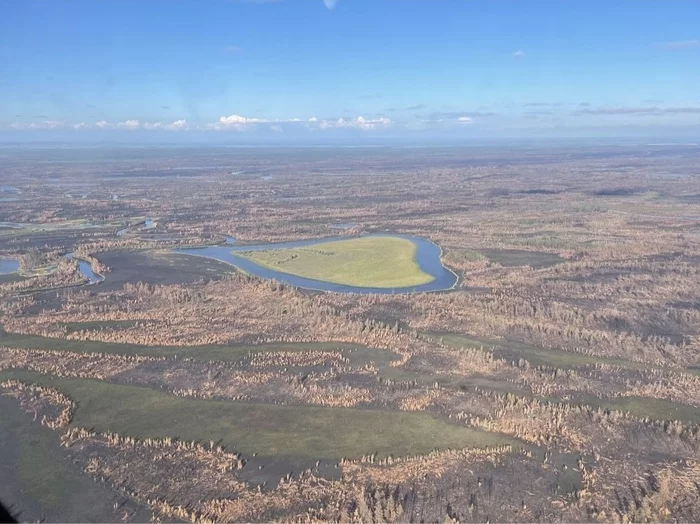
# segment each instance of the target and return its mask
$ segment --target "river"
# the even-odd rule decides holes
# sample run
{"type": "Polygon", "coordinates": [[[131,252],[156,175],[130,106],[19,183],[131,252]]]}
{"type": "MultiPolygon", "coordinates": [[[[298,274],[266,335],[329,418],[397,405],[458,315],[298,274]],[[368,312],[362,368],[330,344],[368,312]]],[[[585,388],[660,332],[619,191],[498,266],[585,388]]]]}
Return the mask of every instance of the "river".
{"type": "Polygon", "coordinates": [[[145,231],[153,229],[157,226],[149,217],[142,222],[121,229],[116,232],[116,236],[120,237],[125,235],[130,229],[138,227],[138,231],[145,231]]]}
{"type": "Polygon", "coordinates": [[[64,256],[68,260],[75,260],[78,262],[79,270],[80,274],[87,278],[89,285],[100,283],[104,281],[104,277],[94,272],[90,263],[86,261],[79,258],[74,257],[74,253],[69,253],[64,256]]]}
{"type": "Polygon", "coordinates": [[[457,275],[441,264],[441,248],[429,240],[419,237],[400,235],[383,235],[374,235],[375,236],[392,236],[409,240],[417,247],[416,260],[421,270],[434,277],[434,280],[426,284],[416,286],[391,288],[362,287],[339,284],[297,276],[263,267],[250,260],[237,256],[235,252],[245,252],[311,246],[339,240],[346,240],[357,237],[345,236],[266,244],[231,246],[232,237],[226,237],[225,245],[210,246],[201,248],[179,248],[172,251],[176,253],[213,259],[230,264],[251,275],[274,280],[301,288],[342,293],[369,294],[395,294],[440,291],[452,289],[458,281],[457,275]]]}

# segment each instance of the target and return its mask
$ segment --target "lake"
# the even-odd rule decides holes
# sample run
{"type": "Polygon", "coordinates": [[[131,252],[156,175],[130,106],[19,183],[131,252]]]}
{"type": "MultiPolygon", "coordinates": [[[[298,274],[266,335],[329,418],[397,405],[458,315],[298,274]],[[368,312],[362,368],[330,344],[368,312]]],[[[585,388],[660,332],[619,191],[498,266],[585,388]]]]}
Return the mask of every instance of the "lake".
{"type": "Polygon", "coordinates": [[[15,273],[19,268],[19,261],[15,259],[4,258],[0,258],[0,275],[5,275],[15,273]]]}
{"type": "Polygon", "coordinates": [[[211,246],[200,248],[179,248],[172,251],[176,253],[213,259],[230,264],[249,274],[263,278],[271,279],[300,288],[341,293],[372,294],[396,294],[441,291],[452,289],[458,281],[457,275],[442,265],[440,258],[442,248],[425,238],[401,235],[391,235],[383,234],[370,236],[392,236],[409,240],[417,247],[416,260],[422,271],[434,277],[434,280],[426,284],[416,286],[395,288],[381,288],[352,286],[301,277],[263,267],[252,261],[236,255],[236,251],[244,252],[312,246],[338,240],[346,240],[357,237],[345,236],[276,243],[236,246],[229,244],[231,237],[226,237],[226,245],[211,246]]]}

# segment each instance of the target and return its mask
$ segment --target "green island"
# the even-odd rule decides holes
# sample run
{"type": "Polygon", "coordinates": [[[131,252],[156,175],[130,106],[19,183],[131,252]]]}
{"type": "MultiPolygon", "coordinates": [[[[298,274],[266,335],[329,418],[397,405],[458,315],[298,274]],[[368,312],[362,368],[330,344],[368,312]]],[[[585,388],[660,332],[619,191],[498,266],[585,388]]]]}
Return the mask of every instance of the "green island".
{"type": "Polygon", "coordinates": [[[237,251],[233,253],[269,269],[301,277],[350,286],[385,288],[419,286],[433,281],[434,277],[422,271],[416,260],[417,247],[410,240],[392,236],[373,236],[344,240],[332,241],[311,246],[255,251],[237,251]]]}

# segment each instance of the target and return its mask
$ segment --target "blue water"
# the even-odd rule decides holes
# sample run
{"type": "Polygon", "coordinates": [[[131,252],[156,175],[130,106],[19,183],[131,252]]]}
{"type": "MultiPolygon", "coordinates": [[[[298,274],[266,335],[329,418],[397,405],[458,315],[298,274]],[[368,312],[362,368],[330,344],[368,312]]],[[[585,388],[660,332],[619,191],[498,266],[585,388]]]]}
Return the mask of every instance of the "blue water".
{"type": "Polygon", "coordinates": [[[174,249],[172,252],[213,259],[230,264],[249,274],[274,280],[301,288],[342,293],[371,294],[393,294],[441,291],[453,288],[459,279],[453,272],[443,266],[440,259],[441,250],[439,246],[424,238],[400,235],[369,235],[372,236],[391,236],[408,239],[417,247],[416,259],[422,271],[434,277],[434,280],[429,283],[417,286],[392,288],[381,288],[350,286],[301,277],[269,269],[236,255],[236,251],[243,252],[311,246],[337,240],[346,240],[353,237],[346,236],[267,244],[233,246],[229,245],[211,246],[200,248],[186,248],[174,249]]]}
{"type": "Polygon", "coordinates": [[[97,274],[93,271],[90,263],[86,261],[74,257],[73,253],[69,253],[64,257],[69,260],[77,260],[80,274],[87,278],[89,284],[96,284],[104,281],[104,276],[97,274]]]}
{"type": "MultiPolygon", "coordinates": [[[[80,273],[87,278],[90,284],[98,283],[103,281],[104,277],[93,272],[91,265],[87,262],[77,258],[80,273]]],[[[0,258],[0,275],[11,274],[19,270],[19,261],[14,259],[0,258]]],[[[74,259],[73,253],[70,253],[64,256],[66,259],[70,260],[74,259]]]]}
{"type": "Polygon", "coordinates": [[[144,231],[154,229],[156,225],[150,218],[146,218],[143,223],[131,225],[117,231],[115,235],[120,237],[125,235],[130,229],[140,225],[139,231],[144,231]]]}
{"type": "Polygon", "coordinates": [[[0,258],[0,275],[5,275],[15,273],[19,268],[19,261],[14,259],[0,258]]]}

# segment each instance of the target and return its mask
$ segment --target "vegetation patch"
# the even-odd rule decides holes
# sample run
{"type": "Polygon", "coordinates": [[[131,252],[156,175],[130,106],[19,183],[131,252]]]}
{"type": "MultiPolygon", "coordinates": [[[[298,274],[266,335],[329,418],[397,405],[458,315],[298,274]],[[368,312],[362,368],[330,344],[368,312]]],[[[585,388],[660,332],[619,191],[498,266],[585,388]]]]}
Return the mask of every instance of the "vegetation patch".
{"type": "MultiPolygon", "coordinates": [[[[56,433],[32,420],[31,415],[23,413],[14,400],[0,395],[0,447],[3,451],[0,455],[0,496],[20,521],[93,522],[119,520],[125,509],[114,510],[115,502],[121,505],[120,496],[85,476],[69,461],[56,433]]],[[[142,510],[135,517],[144,521],[149,518],[149,512],[142,510]]],[[[128,503],[129,511],[134,509],[133,503],[128,503]]]]}
{"type": "Polygon", "coordinates": [[[565,259],[556,254],[542,251],[533,251],[514,249],[478,248],[450,247],[447,254],[449,260],[459,264],[465,264],[479,262],[485,260],[498,264],[504,267],[514,267],[529,266],[536,269],[548,267],[564,262],[565,259]]]}
{"type": "Polygon", "coordinates": [[[125,225],[134,221],[144,221],[143,217],[130,218],[107,220],[99,220],[91,221],[81,218],[48,222],[18,223],[3,223],[3,227],[0,230],[0,235],[9,235],[13,236],[70,230],[99,229],[114,229],[125,225]]]}
{"type": "MultiPolygon", "coordinates": [[[[339,351],[350,360],[351,364],[359,366],[373,362],[380,366],[385,365],[398,358],[397,354],[389,350],[372,348],[358,344],[339,342],[299,342],[259,344],[204,345],[186,346],[149,346],[133,344],[83,340],[73,340],[32,335],[9,333],[0,329],[0,347],[62,351],[81,353],[104,353],[122,355],[134,355],[158,357],[173,357],[228,362],[240,362],[257,353],[274,352],[329,351],[339,351]]],[[[78,331],[82,329],[95,329],[120,327],[123,321],[103,322],[76,322],[64,325],[70,331],[78,331]]]]}
{"type": "Polygon", "coordinates": [[[251,455],[255,452],[262,455],[323,459],[359,458],[363,455],[376,453],[378,457],[423,454],[435,449],[496,446],[515,443],[511,438],[446,422],[425,413],[376,411],[358,409],[293,406],[227,401],[202,400],[178,397],[143,387],[119,385],[93,380],[59,378],[25,371],[0,371],[0,379],[11,378],[58,388],[78,404],[71,425],[145,438],[177,437],[184,440],[220,441],[228,449],[251,455]]]}
{"type": "Polygon", "coordinates": [[[483,256],[487,257],[490,261],[495,262],[505,267],[530,266],[537,269],[551,266],[566,261],[558,255],[546,252],[509,249],[494,249],[486,248],[479,251],[483,256]]]}
{"type": "MultiPolygon", "coordinates": [[[[600,364],[619,366],[626,369],[641,370],[650,368],[657,369],[669,369],[659,365],[643,362],[637,362],[621,358],[596,356],[554,349],[545,348],[507,339],[498,340],[455,333],[430,333],[423,335],[430,340],[437,341],[454,348],[463,348],[482,349],[493,352],[494,356],[512,361],[517,361],[522,358],[528,361],[530,365],[554,367],[561,369],[573,369],[600,364]]],[[[700,375],[700,369],[690,368],[673,368],[674,371],[700,375]]]]}
{"type": "Polygon", "coordinates": [[[601,407],[606,409],[624,411],[628,412],[637,417],[645,418],[647,417],[653,420],[676,420],[695,423],[696,424],[700,422],[700,409],[696,407],[682,404],[666,400],[653,398],[632,396],[626,397],[619,397],[612,399],[600,399],[594,396],[588,395],[581,395],[576,398],[576,403],[586,404],[601,407]]]}
{"type": "Polygon", "coordinates": [[[419,286],[433,281],[434,277],[422,271],[416,260],[417,247],[408,239],[390,236],[373,236],[344,240],[334,241],[303,247],[242,252],[236,251],[235,254],[252,261],[263,267],[288,274],[322,281],[351,286],[385,288],[419,286]]]}
{"type": "Polygon", "coordinates": [[[633,369],[642,369],[651,365],[617,358],[607,358],[535,346],[511,340],[498,340],[454,333],[445,333],[439,334],[431,333],[425,335],[428,339],[438,341],[454,348],[464,348],[481,349],[492,351],[496,357],[512,360],[524,359],[534,366],[548,366],[563,369],[572,369],[585,366],[599,364],[617,365],[623,367],[633,369]]]}

